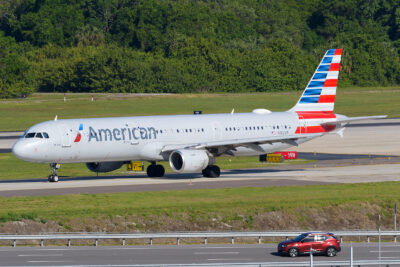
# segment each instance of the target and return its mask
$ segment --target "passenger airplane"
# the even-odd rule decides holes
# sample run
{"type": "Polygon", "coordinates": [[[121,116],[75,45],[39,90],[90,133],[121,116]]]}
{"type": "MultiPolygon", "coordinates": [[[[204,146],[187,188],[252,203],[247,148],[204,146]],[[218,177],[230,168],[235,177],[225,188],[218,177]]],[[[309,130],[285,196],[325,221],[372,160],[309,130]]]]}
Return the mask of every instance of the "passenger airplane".
{"type": "Polygon", "coordinates": [[[225,155],[242,156],[261,155],[295,146],[330,132],[342,135],[345,124],[358,120],[382,118],[387,116],[355,117],[351,118],[333,113],[342,49],[329,49],[326,53],[296,105],[286,112],[272,112],[266,109],[256,109],[249,113],[237,113],[198,115],[148,116],[83,119],[53,120],[34,125],[13,145],[12,152],[17,158],[27,161],[50,164],[53,173],[47,178],[51,182],[58,182],[57,170],[60,163],[85,163],[92,172],[108,172],[118,169],[127,162],[134,160],[151,162],[147,169],[147,176],[152,177],[162,177],[165,171],[162,165],[156,165],[160,161],[168,161],[173,171],[180,173],[202,172],[204,177],[217,177],[221,174],[219,167],[214,165],[216,157],[225,155]]]}

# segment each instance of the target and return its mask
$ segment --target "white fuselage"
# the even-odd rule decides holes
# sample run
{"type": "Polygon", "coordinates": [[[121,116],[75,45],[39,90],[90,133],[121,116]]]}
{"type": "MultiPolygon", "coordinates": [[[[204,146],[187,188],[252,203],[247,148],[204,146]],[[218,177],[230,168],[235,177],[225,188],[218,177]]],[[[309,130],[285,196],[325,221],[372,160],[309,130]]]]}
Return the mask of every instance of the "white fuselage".
{"type": "MultiPolygon", "coordinates": [[[[50,138],[21,138],[13,147],[14,154],[24,160],[45,163],[67,163],[90,162],[125,161],[135,160],[156,161],[168,160],[168,154],[161,152],[162,148],[168,145],[178,145],[192,143],[200,143],[213,141],[234,140],[275,136],[282,136],[293,135],[297,128],[304,125],[305,120],[300,120],[295,112],[277,112],[261,114],[251,113],[197,115],[149,116],[61,120],[49,121],[32,126],[27,132],[39,132],[48,134],[50,138]],[[76,138],[80,134],[82,138],[76,138]]],[[[264,151],[258,151],[246,146],[238,147],[232,151],[233,155],[238,156],[259,155],[287,148],[292,145],[281,142],[259,145],[264,151]]],[[[301,140],[304,142],[312,138],[301,140]]]]}

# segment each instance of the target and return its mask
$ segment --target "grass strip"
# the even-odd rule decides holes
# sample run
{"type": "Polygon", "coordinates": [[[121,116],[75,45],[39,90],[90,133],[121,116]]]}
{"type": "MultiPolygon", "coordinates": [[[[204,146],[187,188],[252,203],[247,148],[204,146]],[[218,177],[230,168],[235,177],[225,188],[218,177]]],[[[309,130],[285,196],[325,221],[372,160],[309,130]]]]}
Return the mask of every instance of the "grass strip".
{"type": "MultiPolygon", "coordinates": [[[[306,186],[269,187],[252,187],[217,189],[150,192],[120,193],[106,194],[81,194],[58,196],[26,197],[16,197],[0,198],[0,222],[13,221],[27,219],[42,221],[54,220],[59,221],[66,221],[76,218],[111,218],[115,216],[140,216],[144,218],[151,216],[159,217],[164,216],[170,217],[181,216],[197,221],[201,219],[218,216],[226,221],[231,221],[241,216],[247,218],[262,213],[280,211],[298,216],[298,212],[304,210],[308,213],[313,210],[320,210],[345,205],[356,210],[363,204],[377,205],[379,209],[375,212],[380,212],[386,218],[391,217],[390,213],[395,201],[400,202],[400,182],[382,182],[378,183],[346,184],[306,186]]],[[[339,217],[351,216],[351,214],[338,214],[339,217]]],[[[374,216],[378,214],[374,212],[366,216],[374,216]]],[[[307,214],[303,214],[307,218],[307,214]]]]}
{"type": "MultiPolygon", "coordinates": [[[[205,113],[229,113],[234,108],[236,112],[248,112],[257,108],[266,108],[272,111],[283,111],[292,107],[301,95],[301,91],[294,92],[261,93],[249,94],[190,94],[168,95],[102,94],[95,94],[95,101],[91,102],[91,94],[67,94],[67,101],[63,102],[63,94],[35,94],[27,99],[19,100],[4,100],[0,102],[0,113],[2,117],[0,121],[0,131],[6,131],[25,130],[34,124],[53,119],[57,114],[59,119],[78,118],[149,115],[191,114],[195,110],[201,110],[205,113]]],[[[335,105],[335,112],[351,116],[361,116],[386,114],[392,117],[400,117],[400,87],[390,87],[388,88],[339,88],[335,105]]]]}

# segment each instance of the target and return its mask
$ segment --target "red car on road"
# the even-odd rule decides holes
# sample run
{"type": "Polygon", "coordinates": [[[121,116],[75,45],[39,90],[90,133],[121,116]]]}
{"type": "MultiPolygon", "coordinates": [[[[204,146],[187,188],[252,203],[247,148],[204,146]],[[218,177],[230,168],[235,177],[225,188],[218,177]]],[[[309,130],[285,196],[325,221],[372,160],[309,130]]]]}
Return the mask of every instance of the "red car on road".
{"type": "Polygon", "coordinates": [[[333,233],[321,232],[308,232],[300,235],[293,239],[284,241],[278,244],[278,253],[283,255],[287,255],[291,257],[295,257],[301,254],[309,254],[311,249],[313,250],[313,253],[319,253],[324,254],[330,257],[336,256],[337,252],[341,251],[340,241],[335,237],[333,233]]]}

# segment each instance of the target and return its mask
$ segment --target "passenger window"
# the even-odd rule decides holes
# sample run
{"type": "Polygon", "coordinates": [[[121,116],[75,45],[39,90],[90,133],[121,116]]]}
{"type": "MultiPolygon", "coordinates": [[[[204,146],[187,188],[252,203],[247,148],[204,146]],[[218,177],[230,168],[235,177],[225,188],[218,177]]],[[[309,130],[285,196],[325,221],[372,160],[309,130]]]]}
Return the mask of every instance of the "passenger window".
{"type": "Polygon", "coordinates": [[[45,131],[43,134],[44,138],[48,139],[49,137],[49,136],[45,131]]]}
{"type": "Polygon", "coordinates": [[[303,238],[303,242],[314,242],[314,236],[307,236],[304,240],[303,238]]]}
{"type": "Polygon", "coordinates": [[[32,133],[27,133],[25,136],[25,138],[34,138],[36,133],[34,132],[32,133]]]}
{"type": "Polygon", "coordinates": [[[38,132],[38,134],[37,132],[35,137],[38,138],[43,138],[42,133],[38,132]]]}

